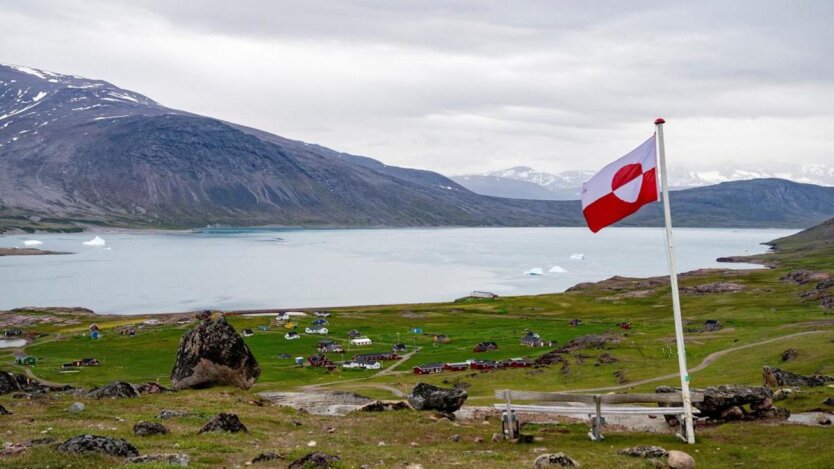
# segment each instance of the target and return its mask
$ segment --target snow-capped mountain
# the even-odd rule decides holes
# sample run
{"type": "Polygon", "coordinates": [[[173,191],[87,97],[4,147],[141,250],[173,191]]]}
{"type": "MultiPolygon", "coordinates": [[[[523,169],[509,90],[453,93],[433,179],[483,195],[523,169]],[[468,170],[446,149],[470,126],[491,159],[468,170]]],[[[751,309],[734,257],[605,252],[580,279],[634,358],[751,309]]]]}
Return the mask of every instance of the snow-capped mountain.
{"type": "MultiPolygon", "coordinates": [[[[464,175],[452,177],[458,183],[476,193],[500,197],[548,200],[567,200],[578,199],[580,185],[596,172],[591,170],[576,170],[553,173],[538,171],[526,166],[518,166],[509,169],[481,174],[464,175]]],[[[825,186],[834,186],[834,166],[821,164],[781,165],[765,165],[754,171],[738,168],[724,168],[716,170],[693,170],[684,168],[670,169],[669,182],[672,190],[676,190],[707,186],[732,181],[775,178],[825,186]]]]}

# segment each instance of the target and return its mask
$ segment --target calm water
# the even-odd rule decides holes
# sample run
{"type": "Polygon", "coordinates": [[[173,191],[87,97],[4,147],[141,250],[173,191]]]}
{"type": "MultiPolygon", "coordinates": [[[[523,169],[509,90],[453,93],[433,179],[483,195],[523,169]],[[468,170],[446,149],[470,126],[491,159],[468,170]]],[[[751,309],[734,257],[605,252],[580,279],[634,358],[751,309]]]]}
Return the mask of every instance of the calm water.
{"type": "MultiPolygon", "coordinates": [[[[154,312],[176,312],[210,308],[225,309],[284,308],[418,302],[450,300],[480,289],[506,295],[558,292],[580,282],[600,280],[614,275],[645,276],[666,274],[666,263],[662,228],[614,228],[594,234],[583,228],[453,228],[447,229],[325,230],[219,230],[197,233],[100,233],[107,247],[82,245],[95,236],[91,234],[19,235],[0,237],[1,247],[21,246],[25,239],[42,240],[41,249],[75,252],[65,256],[0,257],[0,309],[28,306],[84,306],[101,313],[132,314],[154,312]],[[544,276],[525,275],[525,270],[542,268],[544,276]],[[557,265],[565,272],[548,272],[557,265]],[[570,256],[584,253],[582,261],[570,256]]],[[[795,232],[787,230],[676,229],[675,234],[679,271],[720,265],[714,261],[718,256],[752,254],[766,250],[760,243],[795,232]]]]}

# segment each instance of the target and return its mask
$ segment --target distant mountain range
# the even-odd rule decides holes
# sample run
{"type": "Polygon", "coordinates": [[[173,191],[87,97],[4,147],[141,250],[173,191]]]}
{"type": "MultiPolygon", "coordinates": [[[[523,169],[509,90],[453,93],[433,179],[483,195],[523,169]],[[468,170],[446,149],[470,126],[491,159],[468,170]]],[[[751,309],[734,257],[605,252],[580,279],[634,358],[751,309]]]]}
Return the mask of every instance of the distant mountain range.
{"type": "MultiPolygon", "coordinates": [[[[434,172],[389,166],[370,158],[343,153],[313,144],[288,139],[266,132],[166,107],[145,96],[101,81],[25,67],[0,65],[0,230],[31,229],[50,223],[169,228],[219,225],[348,226],[583,226],[580,207],[577,201],[527,200],[479,195],[455,181],[434,172]]],[[[677,226],[777,226],[806,227],[834,216],[834,189],[767,179],[728,183],[676,192],[672,199],[677,226]]],[[[590,172],[577,172],[549,175],[524,168],[514,168],[495,177],[515,181],[532,195],[561,187],[574,191],[590,172]]],[[[660,225],[659,206],[647,207],[626,223],[633,225],[660,225]]]]}
{"type": "MultiPolygon", "coordinates": [[[[521,199],[554,200],[577,200],[581,184],[596,172],[591,170],[578,170],[555,173],[540,172],[526,166],[518,166],[504,170],[477,174],[454,176],[450,178],[470,190],[478,194],[521,199]]],[[[755,171],[727,168],[711,171],[700,171],[670,168],[669,182],[671,190],[679,190],[728,182],[756,179],[784,179],[796,182],[828,186],[834,186],[834,165],[812,164],[790,165],[769,165],[755,171]]]]}

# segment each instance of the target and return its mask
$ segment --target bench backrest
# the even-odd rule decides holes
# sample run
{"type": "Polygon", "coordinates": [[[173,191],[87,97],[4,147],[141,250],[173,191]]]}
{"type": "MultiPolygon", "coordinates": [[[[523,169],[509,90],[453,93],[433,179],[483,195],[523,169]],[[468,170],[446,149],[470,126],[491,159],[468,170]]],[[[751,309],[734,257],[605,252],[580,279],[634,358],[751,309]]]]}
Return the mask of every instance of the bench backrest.
{"type": "MultiPolygon", "coordinates": [[[[680,393],[646,393],[624,394],[581,394],[550,392],[537,392],[502,390],[496,390],[495,397],[506,401],[513,400],[555,402],[569,402],[593,404],[597,402],[608,404],[637,403],[649,403],[682,404],[682,398],[680,393]]],[[[700,392],[692,392],[691,397],[691,402],[703,402],[705,396],[700,392]]]]}

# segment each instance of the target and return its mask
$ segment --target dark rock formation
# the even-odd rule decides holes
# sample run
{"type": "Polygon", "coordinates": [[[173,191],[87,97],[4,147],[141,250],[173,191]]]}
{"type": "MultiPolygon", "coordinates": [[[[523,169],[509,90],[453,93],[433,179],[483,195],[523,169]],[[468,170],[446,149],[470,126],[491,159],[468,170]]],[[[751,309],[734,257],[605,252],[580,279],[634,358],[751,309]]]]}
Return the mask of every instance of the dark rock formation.
{"type": "Polygon", "coordinates": [[[729,293],[733,293],[741,291],[745,289],[745,286],[741,284],[728,282],[714,282],[712,283],[703,284],[690,287],[685,287],[681,289],[684,293],[695,294],[708,294],[729,293]]]}
{"type": "Polygon", "coordinates": [[[181,411],[164,409],[157,414],[156,418],[166,420],[178,417],[183,417],[193,415],[189,412],[181,411]]]}
{"type": "Polygon", "coordinates": [[[821,403],[824,405],[830,406],[834,406],[834,397],[828,397],[821,403]]]}
{"type": "Polygon", "coordinates": [[[339,463],[340,459],[338,456],[319,452],[315,452],[306,455],[294,461],[289,465],[288,469],[310,469],[314,468],[319,469],[325,469],[333,467],[335,464],[339,463]]]}
{"type": "Polygon", "coordinates": [[[13,415],[13,413],[12,412],[7,410],[4,406],[0,405],[0,415],[13,415]]]}
{"type": "Polygon", "coordinates": [[[221,413],[214,417],[200,429],[199,433],[216,432],[227,432],[231,433],[244,432],[248,432],[248,430],[241,422],[237,415],[229,413],[221,413]]]}
{"type": "Polygon", "coordinates": [[[814,387],[823,386],[830,382],[834,382],[834,376],[816,375],[805,376],[786,371],[773,367],[765,366],[763,369],[763,380],[765,385],[771,387],[801,387],[805,386],[810,387],[814,387]]]}
{"type": "Polygon", "coordinates": [[[260,454],[251,460],[251,464],[281,460],[285,459],[285,457],[275,452],[266,452],[260,454]]]}
{"type": "Polygon", "coordinates": [[[602,364],[609,364],[614,363],[618,361],[618,359],[606,352],[599,354],[597,358],[597,363],[602,364]]]}
{"type": "Polygon", "coordinates": [[[408,401],[402,400],[375,400],[361,407],[356,411],[369,412],[375,412],[395,410],[414,410],[414,408],[408,401]]]}
{"type": "Polygon", "coordinates": [[[224,317],[220,316],[215,319],[205,319],[201,324],[185,333],[180,341],[176,362],[171,375],[173,389],[208,387],[215,385],[230,385],[248,389],[255,383],[260,373],[259,365],[248,347],[232,326],[227,323],[224,317]]]}
{"type": "Polygon", "coordinates": [[[174,466],[187,467],[189,466],[189,456],[185,453],[176,453],[172,454],[157,454],[137,456],[128,458],[125,462],[129,464],[158,463],[174,466]]]}
{"type": "Polygon", "coordinates": [[[140,455],[138,450],[126,440],[102,436],[90,435],[77,435],[60,444],[57,448],[59,451],[79,454],[91,452],[101,453],[113,456],[122,457],[132,457],[140,455]]]}
{"type": "Polygon", "coordinates": [[[157,394],[169,392],[173,391],[155,382],[148,382],[143,384],[136,386],[136,390],[141,394],[157,394]]]}
{"type": "MultiPolygon", "coordinates": [[[[719,420],[737,420],[743,418],[766,418],[781,417],[786,413],[789,417],[789,412],[772,408],[773,392],[768,387],[757,387],[738,385],[724,385],[715,387],[709,387],[705,389],[693,390],[704,394],[704,402],[696,402],[692,405],[701,411],[701,417],[719,420]],[[743,409],[745,405],[750,405],[753,413],[746,413],[743,409]],[[737,414],[741,410],[741,417],[737,414]]],[[[680,393],[679,389],[666,386],[658,386],[655,391],[659,393],[680,393]]]]}
{"type": "Polygon", "coordinates": [[[168,428],[161,424],[153,422],[147,422],[143,421],[139,422],[133,426],[133,434],[139,436],[146,436],[162,434],[168,434],[169,432],[168,428]]]}
{"type": "Polygon", "coordinates": [[[104,386],[93,389],[87,393],[87,397],[96,399],[109,398],[115,399],[118,398],[134,398],[139,397],[139,393],[135,386],[130,383],[122,381],[118,381],[104,386]]]}
{"type": "Polygon", "coordinates": [[[0,395],[15,392],[20,392],[40,394],[42,393],[72,390],[74,388],[68,385],[55,387],[42,384],[21,374],[15,374],[4,371],[0,371],[0,395]]]}
{"type": "Polygon", "coordinates": [[[416,410],[435,410],[450,413],[457,411],[463,404],[469,395],[465,390],[456,388],[450,389],[445,389],[425,383],[419,383],[414,388],[411,395],[408,400],[416,410]]]}
{"type": "Polygon", "coordinates": [[[553,467],[581,467],[579,463],[563,453],[559,452],[560,453],[546,454],[542,454],[535,459],[533,466],[534,469],[539,469],[553,467]]]}
{"type": "Polygon", "coordinates": [[[823,272],[816,272],[805,270],[798,270],[789,273],[780,278],[781,281],[788,283],[792,283],[802,285],[815,281],[824,281],[830,279],[830,274],[823,272]]]}
{"type": "Polygon", "coordinates": [[[782,352],[781,358],[783,362],[789,361],[794,359],[798,356],[798,352],[797,350],[793,348],[789,348],[782,352]]]}
{"type": "Polygon", "coordinates": [[[667,450],[659,446],[643,445],[622,449],[617,453],[634,457],[647,458],[658,458],[665,457],[669,454],[667,450]]]}

